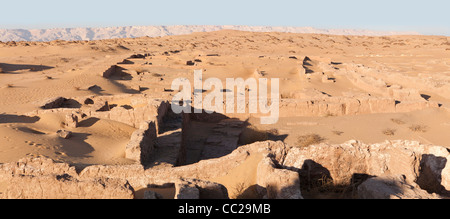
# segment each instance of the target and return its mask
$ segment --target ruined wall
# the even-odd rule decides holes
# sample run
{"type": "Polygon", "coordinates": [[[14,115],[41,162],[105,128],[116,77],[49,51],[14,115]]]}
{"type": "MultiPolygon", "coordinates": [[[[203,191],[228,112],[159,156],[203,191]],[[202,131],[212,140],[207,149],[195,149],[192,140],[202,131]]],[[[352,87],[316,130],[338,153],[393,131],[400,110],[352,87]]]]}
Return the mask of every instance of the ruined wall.
{"type": "Polygon", "coordinates": [[[60,97],[47,101],[43,110],[36,110],[27,114],[29,116],[38,116],[44,114],[65,114],[67,118],[74,118],[74,122],[69,123],[66,118],[66,125],[72,125],[75,129],[77,124],[83,120],[89,118],[96,118],[112,120],[129,125],[138,129],[132,135],[125,149],[125,157],[136,161],[142,163],[147,161],[154,149],[156,139],[164,117],[170,109],[170,105],[168,101],[149,99],[143,95],[120,95],[116,96],[94,96],[75,98],[71,100],[83,104],[80,108],[64,108],[63,102],[67,99],[60,97]],[[123,101],[131,103],[128,105],[112,105],[111,103],[123,101]]]}
{"type": "Polygon", "coordinates": [[[80,181],[69,176],[16,176],[9,179],[9,184],[5,193],[0,195],[0,198],[5,199],[134,199],[134,192],[132,188],[125,179],[96,179],[80,181]]]}
{"type": "Polygon", "coordinates": [[[37,116],[41,114],[64,113],[66,114],[75,112],[81,115],[83,114],[88,117],[94,117],[102,119],[108,119],[126,124],[136,128],[140,128],[142,122],[151,121],[155,121],[158,131],[163,118],[171,107],[170,103],[164,100],[150,99],[143,95],[118,95],[114,96],[93,96],[72,98],[72,100],[84,105],[82,105],[76,108],[66,108],[59,103],[66,98],[57,98],[53,101],[47,101],[46,105],[55,107],[36,110],[26,114],[28,116],[37,116]],[[126,99],[131,103],[130,106],[125,106],[121,105],[117,106],[113,105],[114,102],[123,100],[126,99]],[[89,100],[89,104],[83,104],[89,100]]]}
{"type": "Polygon", "coordinates": [[[191,119],[191,114],[187,114],[183,112],[182,113],[182,126],[181,143],[177,161],[177,166],[180,166],[186,164],[186,153],[187,141],[189,137],[187,131],[190,127],[191,119]]]}
{"type": "Polygon", "coordinates": [[[148,121],[142,123],[141,127],[132,134],[131,138],[126,147],[125,152],[125,157],[136,161],[142,164],[144,164],[147,162],[155,148],[155,142],[157,138],[157,134],[156,125],[154,121],[148,121]]]}
{"type": "Polygon", "coordinates": [[[317,180],[324,177],[328,177],[337,183],[349,183],[355,174],[365,174],[373,176],[396,175],[403,175],[410,184],[417,183],[423,189],[442,186],[442,189],[450,190],[450,153],[448,149],[439,146],[423,145],[418,142],[410,141],[388,141],[378,144],[368,145],[354,140],[341,144],[332,145],[328,144],[315,145],[305,148],[292,148],[287,155],[282,164],[285,168],[296,170],[308,180],[317,180]]]}
{"type": "MultiPolygon", "coordinates": [[[[263,155],[257,169],[257,183],[267,197],[286,198],[300,198],[299,182],[311,180],[322,177],[325,173],[335,182],[349,180],[356,174],[367,174],[373,176],[389,176],[402,175],[408,185],[414,185],[418,188],[432,192],[450,191],[450,153],[445,147],[426,145],[411,141],[395,141],[369,145],[356,141],[350,141],[343,144],[333,145],[326,144],[314,145],[304,148],[292,148],[281,142],[266,141],[240,147],[231,154],[221,158],[206,160],[187,166],[150,169],[144,170],[142,165],[111,166],[99,165],[90,166],[77,173],[74,168],[67,164],[56,163],[51,160],[43,158],[31,159],[25,159],[18,162],[0,165],[0,181],[14,182],[18,187],[10,186],[2,191],[2,198],[18,198],[22,197],[33,198],[67,197],[72,198],[108,198],[112,197],[131,198],[134,193],[133,188],[145,188],[150,185],[164,185],[168,183],[177,183],[181,179],[197,179],[206,181],[227,175],[230,171],[245,162],[249,156],[257,154],[263,155]],[[88,192],[88,188],[93,188],[94,193],[88,192]]],[[[222,188],[221,186],[214,185],[213,187],[222,188]]]]}
{"type": "Polygon", "coordinates": [[[176,189],[175,199],[228,199],[228,192],[226,188],[222,185],[217,183],[206,181],[195,179],[179,179],[175,184],[175,191],[176,189]]]}
{"type": "Polygon", "coordinates": [[[386,72],[376,69],[369,68],[359,64],[345,63],[342,68],[338,70],[334,70],[334,74],[346,77],[353,83],[353,85],[369,93],[373,93],[387,97],[393,98],[400,101],[413,101],[422,99],[420,91],[427,91],[444,96],[450,96],[450,87],[448,84],[450,77],[444,74],[433,74],[432,78],[429,74],[420,74],[416,76],[410,76],[405,74],[394,72],[386,72]]]}
{"type": "Polygon", "coordinates": [[[287,146],[281,142],[269,142],[260,142],[238,148],[232,153],[226,156],[214,159],[202,160],[195,164],[170,168],[160,169],[150,169],[144,170],[140,165],[118,166],[106,166],[100,165],[90,166],[86,168],[80,173],[80,177],[85,178],[85,177],[90,178],[97,176],[104,176],[110,178],[126,178],[134,188],[145,187],[150,184],[161,185],[170,182],[176,182],[177,179],[184,178],[192,178],[206,180],[223,176],[227,174],[232,169],[240,165],[252,154],[260,153],[265,155],[272,154],[278,159],[286,152],[287,146]]]}
{"type": "MultiPolygon", "coordinates": [[[[155,121],[156,123],[157,130],[159,133],[159,128],[163,118],[169,109],[171,105],[167,101],[153,100],[145,99],[144,97],[140,97],[139,100],[131,100],[137,102],[142,102],[139,107],[134,107],[129,109],[119,106],[113,108],[109,111],[104,111],[100,112],[93,110],[86,109],[81,111],[91,117],[103,118],[124,123],[134,127],[139,128],[142,122],[151,121],[155,121]]],[[[134,103],[138,106],[140,104],[134,103]]]]}
{"type": "Polygon", "coordinates": [[[112,179],[101,176],[83,179],[79,179],[75,168],[65,163],[57,163],[49,159],[43,158],[24,158],[17,162],[0,165],[0,183],[6,183],[7,187],[0,187],[0,199],[130,199],[134,198],[134,190],[130,185],[125,178],[120,178],[112,179]]]}
{"type": "Polygon", "coordinates": [[[335,116],[368,114],[377,113],[388,113],[409,112],[429,108],[439,108],[440,106],[437,102],[427,101],[423,99],[415,101],[399,101],[393,98],[373,97],[360,97],[356,98],[338,97],[332,97],[326,99],[310,100],[282,99],[280,106],[280,116],[284,117],[297,116],[322,116],[331,115],[335,116]]]}

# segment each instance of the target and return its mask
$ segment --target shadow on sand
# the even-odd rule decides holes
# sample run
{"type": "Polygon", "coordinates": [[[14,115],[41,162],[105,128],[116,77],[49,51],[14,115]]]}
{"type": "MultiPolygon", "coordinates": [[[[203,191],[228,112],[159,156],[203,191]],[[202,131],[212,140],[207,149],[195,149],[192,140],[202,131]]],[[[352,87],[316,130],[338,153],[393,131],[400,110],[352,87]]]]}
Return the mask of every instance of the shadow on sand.
{"type": "Polygon", "coordinates": [[[46,70],[54,68],[54,67],[51,66],[39,65],[13,64],[0,63],[0,68],[1,68],[3,72],[1,73],[12,74],[17,74],[14,72],[24,70],[28,70],[33,72],[37,72],[46,70]]]}
{"type": "Polygon", "coordinates": [[[40,120],[40,117],[35,116],[33,117],[26,116],[20,115],[2,114],[0,114],[0,124],[5,123],[34,123],[40,120]]]}

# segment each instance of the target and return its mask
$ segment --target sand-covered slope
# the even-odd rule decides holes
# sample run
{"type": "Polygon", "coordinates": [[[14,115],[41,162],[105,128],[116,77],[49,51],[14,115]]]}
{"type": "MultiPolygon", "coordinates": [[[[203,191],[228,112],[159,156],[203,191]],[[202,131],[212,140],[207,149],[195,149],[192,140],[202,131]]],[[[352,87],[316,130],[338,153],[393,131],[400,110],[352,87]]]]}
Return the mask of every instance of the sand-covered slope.
{"type": "MultiPolygon", "coordinates": [[[[227,144],[235,147],[238,141],[247,143],[274,138],[293,146],[303,146],[305,137],[312,137],[312,143],[323,143],[339,144],[353,139],[372,144],[389,140],[413,140],[428,144],[450,147],[450,136],[446,133],[450,126],[450,38],[441,36],[343,36],[318,34],[260,33],[225,30],[214,32],[165,37],[87,41],[16,42],[0,43],[0,163],[13,162],[25,156],[45,156],[56,160],[85,165],[100,164],[128,164],[136,162],[126,158],[126,150],[132,139],[140,139],[135,130],[141,130],[141,123],[156,117],[159,134],[152,159],[157,160],[152,165],[159,165],[162,159],[174,165],[179,157],[171,152],[184,143],[180,129],[184,126],[177,117],[159,118],[161,108],[153,109],[156,102],[170,101],[177,92],[170,89],[173,80],[182,76],[191,80],[195,69],[203,70],[204,78],[218,78],[225,82],[225,78],[280,78],[280,117],[278,123],[271,125],[261,125],[258,114],[227,114],[223,116],[247,120],[254,128],[263,132],[262,137],[254,137],[257,132],[229,131],[232,135],[217,134],[223,124],[218,121],[196,121],[190,124],[202,131],[198,133],[191,131],[186,150],[202,158],[206,147],[227,144]],[[67,100],[55,109],[45,109],[46,100],[62,96],[67,100]],[[74,113],[78,115],[78,125],[71,128],[66,116],[74,113]],[[56,132],[62,129],[73,132],[71,138],[63,139],[56,132]],[[158,158],[158,153],[170,158],[158,158]],[[264,130],[270,130],[269,134],[264,134],[264,130]],[[215,135],[219,140],[209,138],[215,135]]],[[[194,162],[199,159],[185,159],[194,162]]],[[[229,179],[219,179],[225,183],[229,179]]]]}

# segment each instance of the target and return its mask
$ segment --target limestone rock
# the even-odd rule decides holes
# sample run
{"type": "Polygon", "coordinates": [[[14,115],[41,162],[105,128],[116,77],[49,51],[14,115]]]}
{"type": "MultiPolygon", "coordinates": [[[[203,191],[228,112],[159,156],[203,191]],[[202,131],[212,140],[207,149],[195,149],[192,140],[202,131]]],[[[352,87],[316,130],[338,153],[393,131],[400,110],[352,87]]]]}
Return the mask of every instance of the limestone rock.
{"type": "Polygon", "coordinates": [[[430,194],[424,190],[422,190],[416,183],[407,183],[405,176],[401,175],[395,175],[393,176],[387,176],[370,178],[358,186],[358,198],[363,199],[437,199],[441,197],[435,194],[430,194]]]}
{"type": "Polygon", "coordinates": [[[71,131],[63,130],[58,130],[57,132],[58,136],[64,139],[68,139],[72,136],[72,132],[71,131]]]}
{"type": "Polygon", "coordinates": [[[349,183],[354,174],[365,174],[373,176],[382,176],[387,174],[394,175],[401,175],[405,176],[407,181],[412,182],[416,182],[421,188],[435,192],[439,192],[450,189],[450,166],[449,162],[444,162],[450,160],[450,153],[446,148],[438,146],[424,145],[414,141],[387,141],[383,143],[369,145],[353,140],[342,144],[336,145],[324,144],[314,145],[304,148],[292,148],[286,156],[282,164],[287,168],[298,171],[303,179],[310,181],[316,181],[323,177],[327,177],[333,179],[335,183],[349,183]]]}
{"type": "Polygon", "coordinates": [[[145,173],[144,168],[141,164],[134,164],[132,165],[97,165],[89,166],[83,169],[79,174],[79,178],[82,179],[98,178],[99,177],[114,178],[125,179],[129,182],[132,187],[136,188],[140,188],[147,187],[149,183],[160,183],[162,184],[166,182],[167,178],[163,177],[165,173],[160,173],[160,178],[156,178],[153,182],[151,179],[147,178],[147,174],[145,173]]]}
{"type": "Polygon", "coordinates": [[[150,156],[155,146],[155,141],[157,137],[156,127],[156,123],[153,121],[149,121],[145,123],[142,128],[137,130],[132,134],[131,138],[126,147],[125,152],[125,157],[129,159],[135,160],[143,164],[150,156]]]}
{"type": "Polygon", "coordinates": [[[77,128],[78,126],[78,116],[75,114],[71,113],[71,114],[66,115],[65,120],[65,125],[70,128],[77,128]]]}
{"type": "Polygon", "coordinates": [[[65,163],[60,163],[56,162],[51,159],[41,157],[35,158],[31,157],[27,157],[19,160],[18,162],[14,162],[0,165],[0,174],[3,177],[9,177],[13,175],[39,176],[44,175],[65,175],[65,174],[73,176],[77,175],[75,168],[65,163]]]}
{"type": "Polygon", "coordinates": [[[91,108],[93,110],[91,111],[99,112],[110,111],[110,107],[108,103],[108,101],[99,101],[101,102],[97,102],[93,104],[91,108]]]}
{"type": "Polygon", "coordinates": [[[16,176],[11,179],[5,193],[1,195],[1,198],[10,199],[134,199],[134,190],[128,183],[126,180],[114,179],[95,179],[84,181],[80,181],[71,177],[70,175],[59,175],[55,176],[16,176]]]}
{"type": "MultiPolygon", "coordinates": [[[[318,180],[325,176],[329,177],[334,183],[347,182],[353,178],[355,174],[366,174],[374,177],[362,183],[357,190],[361,198],[441,198],[431,193],[439,194],[450,190],[450,152],[444,147],[421,144],[413,141],[388,141],[377,144],[365,144],[355,140],[336,145],[322,144],[301,148],[292,148],[282,142],[265,141],[239,147],[227,156],[198,162],[188,166],[152,168],[146,169],[140,164],[128,165],[93,165],[85,168],[78,174],[73,166],[44,158],[26,158],[19,161],[0,165],[0,181],[7,181],[8,189],[0,191],[4,198],[132,198],[134,193],[133,188],[142,188],[154,185],[175,184],[177,198],[200,199],[215,198],[228,198],[227,189],[222,185],[206,180],[227,176],[230,171],[243,164],[250,158],[263,158],[252,171],[256,171],[257,190],[269,198],[301,198],[300,183],[306,184],[310,181],[318,180]]],[[[144,130],[149,128],[154,122],[141,126],[144,130]]],[[[148,194],[149,198],[157,198],[156,194],[148,194]]],[[[156,131],[151,131],[152,136],[156,136],[156,131]]]]}
{"type": "Polygon", "coordinates": [[[257,184],[264,189],[260,189],[260,192],[262,192],[265,198],[274,199],[303,199],[300,189],[300,182],[299,173],[285,169],[281,169],[277,168],[272,159],[266,156],[259,164],[257,170],[257,184]]]}
{"type": "Polygon", "coordinates": [[[176,193],[176,198],[179,199],[228,199],[228,192],[226,188],[222,185],[217,183],[206,181],[195,179],[180,179],[175,183],[176,193]]]}

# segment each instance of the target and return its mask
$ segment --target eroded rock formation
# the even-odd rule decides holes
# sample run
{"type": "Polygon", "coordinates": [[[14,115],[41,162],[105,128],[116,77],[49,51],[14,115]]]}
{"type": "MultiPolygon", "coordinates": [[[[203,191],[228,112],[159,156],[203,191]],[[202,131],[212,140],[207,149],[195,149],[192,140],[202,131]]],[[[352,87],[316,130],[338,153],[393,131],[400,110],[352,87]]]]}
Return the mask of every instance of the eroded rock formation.
{"type": "Polygon", "coordinates": [[[125,166],[102,166],[96,165],[87,167],[78,173],[74,167],[64,163],[59,163],[43,158],[28,158],[18,162],[0,165],[1,179],[13,182],[15,186],[9,186],[2,191],[2,198],[133,198],[135,188],[145,188],[149,185],[161,185],[172,183],[176,186],[177,198],[228,198],[227,188],[210,180],[225,176],[252,156],[261,155],[259,163],[255,169],[256,175],[255,184],[265,198],[302,198],[301,187],[312,181],[329,177],[335,184],[349,183],[356,174],[367,174],[369,178],[360,184],[357,191],[360,198],[438,198],[450,189],[450,165],[447,161],[450,157],[449,151],[445,148],[438,146],[425,145],[409,141],[395,141],[369,145],[356,141],[351,141],[338,145],[321,144],[303,148],[292,148],[281,142],[266,141],[240,147],[229,155],[220,158],[205,160],[187,166],[150,169],[145,170],[140,164],[125,166]]]}

